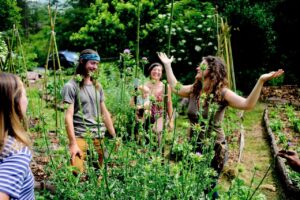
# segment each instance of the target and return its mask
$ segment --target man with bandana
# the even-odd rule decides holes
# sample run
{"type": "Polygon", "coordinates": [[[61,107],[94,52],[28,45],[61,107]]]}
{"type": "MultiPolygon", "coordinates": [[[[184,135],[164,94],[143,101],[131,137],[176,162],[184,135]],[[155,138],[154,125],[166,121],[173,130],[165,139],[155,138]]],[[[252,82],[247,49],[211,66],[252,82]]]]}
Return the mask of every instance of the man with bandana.
{"type": "Polygon", "coordinates": [[[76,174],[85,171],[85,161],[88,155],[93,160],[96,168],[100,168],[103,162],[104,152],[102,138],[103,140],[106,130],[107,130],[112,137],[116,136],[111,117],[104,103],[104,95],[103,90],[98,82],[95,80],[94,75],[98,67],[100,61],[100,57],[96,51],[89,49],[87,49],[82,51],[79,57],[79,63],[76,70],[76,75],[64,85],[62,92],[63,101],[67,108],[65,114],[65,119],[66,129],[69,140],[69,148],[71,156],[71,164],[77,168],[76,174]],[[98,155],[95,155],[94,151],[91,149],[91,145],[88,141],[89,137],[92,141],[93,145],[98,155]]]}

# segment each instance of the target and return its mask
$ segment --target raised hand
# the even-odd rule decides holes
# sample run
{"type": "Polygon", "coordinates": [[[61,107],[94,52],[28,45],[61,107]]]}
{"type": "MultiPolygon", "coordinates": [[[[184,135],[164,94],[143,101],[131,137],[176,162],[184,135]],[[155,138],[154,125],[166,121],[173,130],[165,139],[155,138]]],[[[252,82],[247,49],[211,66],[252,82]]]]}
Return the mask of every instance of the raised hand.
{"type": "Polygon", "coordinates": [[[172,63],[174,58],[173,57],[172,55],[170,59],[166,54],[162,52],[158,52],[158,54],[157,52],[158,56],[163,64],[166,65],[171,64],[172,63]]]}
{"type": "Polygon", "coordinates": [[[261,75],[260,79],[264,82],[265,82],[274,78],[276,78],[282,75],[284,72],[282,69],[278,69],[280,70],[270,72],[270,73],[265,74],[261,75]]]}

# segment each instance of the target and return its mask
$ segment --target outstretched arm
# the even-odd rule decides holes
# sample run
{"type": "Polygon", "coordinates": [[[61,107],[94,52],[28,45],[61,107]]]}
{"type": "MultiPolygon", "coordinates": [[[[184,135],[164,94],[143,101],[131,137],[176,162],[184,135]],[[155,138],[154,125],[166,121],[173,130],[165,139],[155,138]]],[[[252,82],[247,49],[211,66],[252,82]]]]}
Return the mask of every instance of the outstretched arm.
{"type": "Polygon", "coordinates": [[[256,104],[261,92],[262,87],[265,82],[274,78],[281,76],[284,72],[282,69],[277,70],[279,71],[275,71],[265,74],[264,74],[260,77],[255,86],[250,94],[247,98],[244,98],[238,95],[232,91],[228,89],[225,89],[226,91],[224,98],[229,104],[229,106],[240,109],[245,110],[249,110],[253,108],[256,104]]]}
{"type": "Polygon", "coordinates": [[[176,88],[176,86],[178,83],[178,82],[172,70],[171,65],[171,64],[173,60],[173,55],[171,58],[167,58],[169,57],[164,53],[160,52],[159,51],[158,56],[164,65],[164,66],[166,73],[168,82],[171,87],[173,93],[178,94],[178,95],[184,97],[189,97],[190,94],[192,90],[192,85],[184,85],[179,88],[176,88]]]}

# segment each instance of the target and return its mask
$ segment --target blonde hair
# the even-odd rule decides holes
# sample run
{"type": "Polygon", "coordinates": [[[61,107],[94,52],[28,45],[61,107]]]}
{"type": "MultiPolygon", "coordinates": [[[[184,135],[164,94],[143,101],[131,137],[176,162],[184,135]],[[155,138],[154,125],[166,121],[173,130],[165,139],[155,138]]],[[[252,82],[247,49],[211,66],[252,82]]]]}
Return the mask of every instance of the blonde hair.
{"type": "Polygon", "coordinates": [[[26,118],[21,111],[19,103],[22,96],[23,88],[23,84],[19,77],[15,75],[8,73],[1,72],[0,75],[0,134],[0,152],[1,152],[5,144],[8,135],[9,135],[17,139],[17,141],[22,143],[27,146],[29,146],[30,142],[27,131],[27,126],[25,122],[26,118]]]}

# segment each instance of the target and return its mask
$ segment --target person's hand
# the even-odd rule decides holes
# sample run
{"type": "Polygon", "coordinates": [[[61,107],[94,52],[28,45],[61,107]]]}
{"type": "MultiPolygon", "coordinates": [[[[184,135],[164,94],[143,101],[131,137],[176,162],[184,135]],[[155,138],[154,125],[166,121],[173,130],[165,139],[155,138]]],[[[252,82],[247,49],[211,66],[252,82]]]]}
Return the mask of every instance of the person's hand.
{"type": "Polygon", "coordinates": [[[294,170],[300,172],[300,160],[296,152],[294,151],[292,151],[280,150],[277,155],[281,157],[286,159],[287,160],[287,164],[294,170]]]}
{"type": "Polygon", "coordinates": [[[158,52],[158,54],[157,52],[158,56],[163,64],[166,65],[171,64],[174,58],[173,57],[172,55],[170,59],[166,54],[162,52],[158,52]]]}
{"type": "Polygon", "coordinates": [[[264,74],[259,78],[264,82],[265,82],[274,78],[276,78],[282,75],[284,72],[282,69],[278,69],[280,70],[269,72],[271,73],[264,74]]]}
{"type": "Polygon", "coordinates": [[[82,158],[82,152],[78,146],[77,144],[71,144],[69,147],[69,148],[71,155],[71,165],[74,165],[76,155],[77,156],[79,156],[77,157],[82,158]]]}

